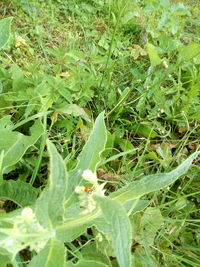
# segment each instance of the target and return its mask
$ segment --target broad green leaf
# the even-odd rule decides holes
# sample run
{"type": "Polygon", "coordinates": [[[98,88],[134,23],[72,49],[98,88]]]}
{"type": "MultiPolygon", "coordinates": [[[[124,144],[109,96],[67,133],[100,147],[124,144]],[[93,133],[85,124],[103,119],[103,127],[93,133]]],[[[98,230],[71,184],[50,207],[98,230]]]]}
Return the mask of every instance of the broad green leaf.
{"type": "Polygon", "coordinates": [[[11,115],[7,115],[3,117],[0,119],[0,129],[3,130],[1,129],[5,129],[8,128],[6,129],[13,127],[14,125],[11,120],[11,115]]]}
{"type": "MultiPolygon", "coordinates": [[[[140,244],[146,246],[150,246],[154,244],[154,239],[156,235],[157,232],[161,226],[163,222],[163,218],[162,216],[159,208],[154,208],[150,207],[145,210],[137,229],[135,230],[136,234],[134,236],[134,240],[138,242],[140,244]]],[[[134,214],[132,218],[133,223],[134,225],[134,214]]]]}
{"type": "Polygon", "coordinates": [[[24,89],[25,83],[24,77],[23,73],[21,69],[18,65],[14,65],[12,71],[12,78],[13,82],[12,83],[12,87],[14,91],[19,91],[24,89]]]}
{"type": "Polygon", "coordinates": [[[55,239],[51,239],[47,244],[44,249],[39,252],[39,254],[34,257],[28,265],[28,267],[64,267],[65,265],[66,253],[65,248],[63,243],[55,239]]]}
{"type": "Polygon", "coordinates": [[[25,267],[24,260],[23,256],[19,253],[21,252],[17,253],[17,254],[15,258],[13,263],[12,263],[14,267],[16,266],[19,267],[25,267]],[[19,266],[16,265],[17,263],[18,265],[19,266]]]}
{"type": "Polygon", "coordinates": [[[0,129],[0,151],[4,150],[4,156],[2,166],[2,172],[4,172],[6,168],[11,166],[17,163],[22,157],[28,148],[34,144],[39,138],[42,135],[43,131],[43,126],[40,120],[37,120],[30,130],[31,134],[30,136],[26,136],[20,133],[21,132],[11,131],[12,130],[6,128],[2,129],[0,129]]]}
{"type": "Polygon", "coordinates": [[[8,181],[4,181],[0,186],[0,199],[9,200],[13,201],[13,202],[22,207],[26,206],[31,205],[36,201],[37,195],[37,189],[34,188],[29,184],[19,180],[15,181],[14,180],[10,180],[8,181]]]}
{"type": "MultiPolygon", "coordinates": [[[[98,231],[103,233],[105,234],[109,234],[110,232],[110,224],[106,221],[101,212],[99,209],[98,209],[93,212],[85,215],[79,215],[79,217],[69,219],[64,221],[62,225],[58,226],[56,229],[56,235],[58,239],[64,242],[70,242],[85,232],[87,228],[88,228],[94,225],[97,227],[98,231]]],[[[130,212],[135,213],[140,211],[144,209],[150,202],[151,201],[141,200],[132,200],[125,203],[125,208],[130,214],[130,212]]],[[[76,213],[73,215],[76,216],[76,213]]]]}
{"type": "Polygon", "coordinates": [[[78,158],[78,163],[76,168],[70,172],[69,173],[69,184],[66,196],[67,199],[72,195],[76,186],[80,184],[83,178],[82,179],[82,174],[84,170],[88,169],[93,171],[94,172],[95,171],[97,166],[100,161],[100,156],[105,147],[107,135],[106,137],[106,130],[104,120],[104,112],[103,112],[101,113],[100,113],[96,120],[91,134],[88,140],[78,158]]]}
{"type": "MultiPolygon", "coordinates": [[[[7,213],[2,212],[1,214],[0,212],[0,223],[3,224],[5,223],[6,226],[8,224],[4,222],[8,221],[6,220],[8,219],[16,217],[14,216],[19,216],[21,213],[21,209],[16,209],[7,213]]],[[[0,252],[0,254],[6,254],[1,252],[0,252]]]]}
{"type": "MultiPolygon", "coordinates": [[[[86,229],[94,225],[97,227],[98,231],[99,231],[105,234],[109,234],[110,232],[110,225],[103,216],[101,211],[97,208],[96,210],[91,213],[90,213],[83,215],[79,215],[79,217],[68,219],[64,221],[62,225],[58,226],[56,229],[56,235],[58,239],[64,242],[71,242],[86,231],[86,229]]],[[[145,200],[130,200],[132,201],[127,201],[124,205],[128,213],[135,213],[140,211],[144,209],[150,202],[145,200]]],[[[77,216],[75,212],[74,216],[77,216]]]]}
{"type": "Polygon", "coordinates": [[[174,5],[172,5],[171,10],[173,13],[173,15],[179,16],[190,15],[190,12],[188,8],[182,3],[178,3],[174,5]]]}
{"type": "Polygon", "coordinates": [[[158,136],[158,134],[156,133],[151,125],[145,124],[139,123],[141,124],[134,125],[132,126],[132,130],[137,134],[145,137],[154,138],[158,136]]]}
{"type": "Polygon", "coordinates": [[[125,152],[125,151],[134,149],[134,147],[132,143],[128,139],[124,139],[119,137],[116,137],[115,140],[115,144],[116,144],[120,147],[123,152],[125,152]]]}
{"type": "Polygon", "coordinates": [[[0,253],[0,266],[3,267],[7,267],[10,262],[11,264],[11,261],[9,257],[10,256],[5,255],[1,255],[0,253]]]}
{"type": "Polygon", "coordinates": [[[64,114],[67,114],[72,115],[76,117],[78,116],[82,116],[88,119],[89,120],[90,120],[88,115],[87,114],[84,109],[79,106],[75,104],[70,104],[64,109],[66,110],[62,110],[63,115],[64,114]]]}
{"type": "Polygon", "coordinates": [[[101,215],[97,217],[94,221],[94,223],[98,231],[106,235],[106,234],[109,235],[110,233],[110,224],[103,215],[102,213],[101,215]]]}
{"type": "Polygon", "coordinates": [[[141,267],[157,266],[158,264],[154,255],[153,256],[154,251],[148,247],[147,248],[140,246],[138,246],[135,251],[133,255],[133,259],[132,266],[141,267]]]}
{"type": "Polygon", "coordinates": [[[162,189],[167,186],[168,186],[173,183],[180,177],[187,172],[192,163],[194,159],[196,159],[200,152],[195,152],[184,161],[175,169],[168,173],[162,173],[149,175],[140,180],[129,184],[116,192],[111,194],[110,196],[114,199],[116,199],[122,203],[132,199],[136,199],[141,197],[146,194],[162,189]]]}
{"type": "Polygon", "coordinates": [[[182,61],[187,61],[194,60],[192,61],[196,64],[200,64],[200,44],[196,43],[192,42],[194,43],[191,43],[186,46],[184,45],[180,46],[179,51],[179,60],[182,61]]]}
{"type": "Polygon", "coordinates": [[[8,41],[9,39],[10,33],[11,23],[13,18],[9,17],[1,20],[0,21],[0,49],[4,47],[8,41]]]}
{"type": "Polygon", "coordinates": [[[51,142],[52,141],[47,140],[47,146],[50,157],[50,172],[49,183],[47,187],[45,188],[36,202],[36,212],[39,222],[46,227],[54,226],[62,223],[64,214],[64,205],[65,195],[67,187],[67,181],[68,177],[64,161],[59,154],[55,147],[51,142]]]}
{"type": "Polygon", "coordinates": [[[101,209],[106,221],[109,223],[110,227],[110,233],[112,240],[114,250],[120,267],[131,267],[131,248],[132,240],[131,225],[128,217],[125,210],[117,201],[110,199],[107,197],[103,197],[95,196],[95,200],[100,204],[101,209]]]}
{"type": "Polygon", "coordinates": [[[65,220],[61,226],[56,227],[56,235],[59,240],[65,242],[70,242],[72,241],[86,231],[86,229],[94,225],[94,221],[93,220],[97,218],[101,213],[100,214],[100,210],[97,209],[92,212],[85,215],[80,215],[82,216],[73,219],[65,220]]]}
{"type": "Polygon", "coordinates": [[[122,20],[122,23],[125,24],[129,22],[131,20],[135,18],[135,12],[132,12],[130,11],[125,14],[124,15],[121,20],[122,20]]]}
{"type": "Polygon", "coordinates": [[[65,267],[107,267],[109,266],[105,264],[97,261],[91,260],[81,260],[79,261],[75,264],[74,264],[71,262],[66,262],[65,267]]]}
{"type": "MultiPolygon", "coordinates": [[[[68,208],[64,218],[68,218],[63,222],[63,224],[56,229],[57,231],[57,237],[58,239],[66,242],[70,242],[85,232],[86,232],[86,229],[94,225],[97,227],[98,231],[103,233],[105,234],[109,234],[110,232],[110,225],[105,219],[102,213],[98,208],[94,212],[90,213],[84,215],[80,213],[80,209],[77,209],[75,203],[75,207],[71,209],[72,205],[68,208]]],[[[145,200],[141,200],[135,199],[137,200],[131,200],[124,203],[125,211],[126,209],[127,214],[135,213],[140,211],[144,209],[150,202],[150,201],[145,200]]]]}
{"type": "MultiPolygon", "coordinates": [[[[146,208],[150,203],[150,201],[149,200],[145,200],[133,199],[135,200],[130,200],[124,203],[123,202],[123,207],[124,207],[128,216],[131,214],[134,214],[140,212],[146,208]]],[[[93,224],[95,224],[95,225],[99,232],[100,232],[106,235],[107,233],[107,236],[110,232],[110,226],[109,222],[107,222],[105,218],[101,213],[96,219],[95,217],[93,224]]]]}
{"type": "MultiPolygon", "coordinates": [[[[110,261],[108,255],[105,256],[105,253],[101,252],[101,250],[99,248],[99,244],[97,243],[99,241],[100,243],[98,236],[99,238],[99,232],[97,232],[96,238],[94,238],[98,241],[96,242],[90,242],[84,246],[81,250],[81,254],[84,260],[95,261],[99,263],[105,264],[106,266],[109,265],[110,261]]],[[[93,234],[95,234],[94,232],[93,230],[93,234]]]]}
{"type": "Polygon", "coordinates": [[[150,59],[150,61],[152,66],[156,66],[160,64],[161,64],[161,58],[160,58],[156,49],[156,47],[149,43],[146,44],[148,54],[150,59]]]}

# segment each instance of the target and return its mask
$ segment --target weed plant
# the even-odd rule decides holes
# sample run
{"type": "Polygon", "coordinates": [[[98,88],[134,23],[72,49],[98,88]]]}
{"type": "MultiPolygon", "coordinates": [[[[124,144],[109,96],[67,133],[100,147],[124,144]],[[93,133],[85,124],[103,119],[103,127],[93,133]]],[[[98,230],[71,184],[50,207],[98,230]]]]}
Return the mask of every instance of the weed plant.
{"type": "Polygon", "coordinates": [[[199,130],[200,107],[199,91],[200,69],[200,29],[199,18],[200,6],[198,1],[140,0],[72,0],[68,1],[54,0],[2,0],[0,4],[0,186],[0,267],[12,266],[49,267],[99,267],[200,266],[199,184],[199,130]]]}

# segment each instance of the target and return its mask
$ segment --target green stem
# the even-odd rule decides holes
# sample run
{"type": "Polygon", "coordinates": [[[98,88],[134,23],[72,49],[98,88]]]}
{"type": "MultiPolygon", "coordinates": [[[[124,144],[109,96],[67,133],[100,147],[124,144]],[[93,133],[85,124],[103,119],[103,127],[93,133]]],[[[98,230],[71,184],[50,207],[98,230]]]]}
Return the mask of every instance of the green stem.
{"type": "Polygon", "coordinates": [[[125,4],[124,6],[121,10],[118,16],[114,29],[111,40],[111,42],[109,47],[107,59],[105,64],[104,73],[101,79],[99,86],[99,88],[101,88],[103,81],[105,77],[105,73],[108,67],[109,61],[111,57],[112,48],[113,46],[114,40],[116,33],[120,20],[122,14],[126,6],[125,4]]]}

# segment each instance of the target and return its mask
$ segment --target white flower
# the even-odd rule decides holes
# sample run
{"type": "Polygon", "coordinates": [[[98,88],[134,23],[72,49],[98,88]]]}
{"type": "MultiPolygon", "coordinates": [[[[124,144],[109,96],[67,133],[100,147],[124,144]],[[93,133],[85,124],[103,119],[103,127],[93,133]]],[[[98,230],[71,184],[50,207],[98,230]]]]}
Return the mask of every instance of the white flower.
{"type": "Polygon", "coordinates": [[[100,185],[98,184],[97,175],[90,170],[84,170],[82,176],[85,180],[91,184],[93,186],[85,186],[87,187],[82,186],[78,186],[75,188],[75,192],[80,195],[79,196],[80,207],[83,208],[82,214],[86,214],[91,212],[96,208],[97,204],[95,200],[93,198],[93,194],[97,194],[103,196],[104,196],[105,190],[103,190],[105,183],[100,185]]]}
{"type": "Polygon", "coordinates": [[[168,64],[164,59],[163,64],[165,68],[167,68],[170,66],[168,64]]]}
{"type": "Polygon", "coordinates": [[[96,241],[97,239],[100,243],[101,242],[103,241],[103,237],[102,234],[98,233],[96,236],[96,241]]]}
{"type": "Polygon", "coordinates": [[[98,185],[98,187],[96,189],[96,193],[102,196],[104,196],[104,194],[106,190],[103,190],[104,187],[106,183],[102,183],[104,184],[98,185]]]}
{"type": "Polygon", "coordinates": [[[79,194],[83,194],[85,191],[85,187],[83,186],[76,186],[75,191],[75,193],[79,194]]]}
{"type": "Polygon", "coordinates": [[[16,42],[15,46],[16,48],[22,46],[20,45],[25,45],[26,47],[27,43],[26,40],[20,36],[17,36],[16,38],[16,42]]]}
{"type": "Polygon", "coordinates": [[[95,173],[94,173],[90,170],[84,170],[83,174],[82,175],[83,178],[92,184],[95,185],[97,184],[97,177],[95,173]]]}
{"type": "Polygon", "coordinates": [[[25,220],[30,221],[34,219],[35,215],[32,209],[28,207],[26,208],[24,208],[21,213],[21,216],[25,218],[25,220]]]}

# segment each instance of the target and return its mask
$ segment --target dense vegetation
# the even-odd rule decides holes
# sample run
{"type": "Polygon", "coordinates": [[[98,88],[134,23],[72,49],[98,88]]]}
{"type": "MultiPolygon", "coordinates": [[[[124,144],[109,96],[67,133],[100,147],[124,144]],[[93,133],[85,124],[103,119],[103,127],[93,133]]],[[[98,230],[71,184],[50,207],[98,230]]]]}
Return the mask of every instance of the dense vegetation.
{"type": "Polygon", "coordinates": [[[200,5],[200,1],[133,0],[1,0],[0,5],[0,188],[0,267],[12,266],[49,267],[99,267],[200,266],[200,223],[199,216],[200,198],[199,163],[200,75],[200,5]]]}

